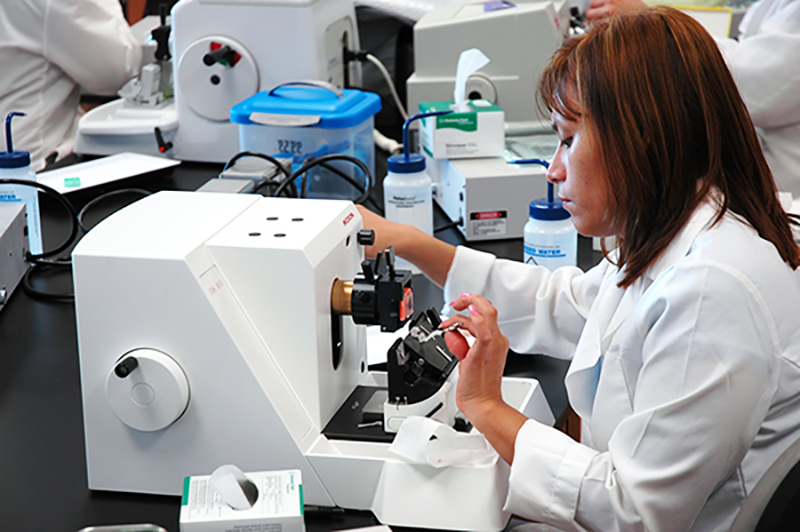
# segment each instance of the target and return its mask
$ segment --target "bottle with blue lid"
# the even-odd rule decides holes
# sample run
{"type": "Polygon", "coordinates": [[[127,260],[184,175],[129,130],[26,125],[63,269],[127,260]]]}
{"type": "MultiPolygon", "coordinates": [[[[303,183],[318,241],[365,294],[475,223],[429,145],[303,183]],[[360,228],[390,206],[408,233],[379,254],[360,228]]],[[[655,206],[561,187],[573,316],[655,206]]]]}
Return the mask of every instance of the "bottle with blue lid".
{"type": "Polygon", "coordinates": [[[577,266],[577,232],[569,212],[564,209],[561,201],[554,198],[552,183],[548,183],[548,197],[534,200],[529,204],[529,219],[524,228],[524,263],[544,266],[552,271],[563,266],[577,266]]]}
{"type": "MultiPolygon", "coordinates": [[[[38,255],[43,251],[39,208],[38,201],[38,189],[34,186],[28,186],[17,184],[4,183],[0,185],[0,202],[24,202],[26,206],[29,245],[31,254],[38,255]]],[[[36,176],[31,167],[31,160],[29,151],[14,150],[11,129],[11,119],[16,116],[26,116],[22,112],[10,112],[6,118],[5,127],[7,151],[0,152],[0,179],[12,179],[36,182],[36,176]]]]}
{"type": "MultiPolygon", "coordinates": [[[[406,120],[403,127],[403,153],[390,156],[387,162],[388,172],[383,182],[384,202],[384,211],[386,219],[397,223],[413,225],[427,234],[433,235],[433,220],[432,181],[426,171],[426,163],[423,155],[415,153],[409,153],[408,134],[409,125],[415,120],[428,116],[432,116],[448,113],[452,111],[438,111],[429,113],[423,113],[415,115],[406,120]]],[[[415,273],[420,273],[416,267],[401,259],[397,259],[396,264],[415,273]]]]}

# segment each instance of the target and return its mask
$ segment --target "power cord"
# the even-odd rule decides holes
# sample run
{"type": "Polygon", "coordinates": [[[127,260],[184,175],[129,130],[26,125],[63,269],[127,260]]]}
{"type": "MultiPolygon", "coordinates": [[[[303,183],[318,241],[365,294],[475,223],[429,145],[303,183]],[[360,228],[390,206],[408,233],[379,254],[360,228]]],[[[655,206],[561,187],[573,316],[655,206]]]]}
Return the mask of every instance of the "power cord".
{"type": "Polygon", "coordinates": [[[31,254],[29,250],[26,255],[26,261],[32,265],[24,275],[22,281],[23,290],[31,297],[42,300],[57,302],[74,302],[74,294],[57,294],[49,293],[38,290],[33,287],[32,278],[35,273],[51,273],[57,269],[70,267],[72,262],[68,259],[47,259],[65,251],[76,241],[79,231],[79,225],[74,206],[65,196],[47,185],[27,180],[5,178],[0,180],[0,185],[5,184],[26,186],[35,188],[54,198],[62,205],[69,215],[71,226],[70,234],[65,241],[55,248],[38,254],[31,254]]]}
{"type": "Polygon", "coordinates": [[[317,158],[310,158],[306,159],[299,169],[292,173],[287,179],[283,181],[273,193],[273,197],[277,197],[288,187],[293,184],[297,177],[301,177],[301,189],[298,197],[304,198],[306,194],[307,184],[307,172],[311,169],[317,166],[321,166],[333,171],[334,175],[342,177],[361,193],[353,202],[357,204],[363,204],[369,197],[373,184],[373,180],[369,170],[365,163],[359,159],[350,155],[338,154],[330,154],[317,158]],[[365,178],[366,186],[363,186],[349,176],[331,166],[327,163],[338,160],[346,161],[351,163],[360,168],[365,178]]]}
{"type": "MultiPolygon", "coordinates": [[[[244,151],[237,154],[226,162],[220,174],[221,175],[238,161],[243,158],[248,157],[253,157],[265,160],[273,164],[278,171],[288,179],[290,178],[290,171],[286,168],[282,162],[275,157],[260,152],[244,151]]],[[[275,185],[270,179],[266,177],[259,182],[255,184],[253,192],[256,193],[261,189],[268,185],[275,185]]],[[[294,197],[297,197],[297,191],[292,184],[292,189],[287,192],[294,197]]]]}
{"type": "Polygon", "coordinates": [[[110,197],[126,194],[139,194],[145,197],[151,194],[151,192],[147,190],[136,188],[126,188],[107,192],[97,197],[88,202],[78,213],[76,218],[80,229],[83,233],[87,233],[89,231],[84,224],[84,217],[89,210],[102,201],[110,197]]]}
{"type": "Polygon", "coordinates": [[[25,259],[32,264],[36,264],[42,259],[54,256],[66,250],[76,239],[78,235],[79,227],[74,206],[64,195],[52,188],[46,185],[32,181],[8,178],[0,179],[0,185],[4,184],[21,185],[36,188],[57,200],[65,209],[69,213],[71,225],[71,232],[67,239],[54,249],[37,254],[31,254],[29,251],[25,259]]]}

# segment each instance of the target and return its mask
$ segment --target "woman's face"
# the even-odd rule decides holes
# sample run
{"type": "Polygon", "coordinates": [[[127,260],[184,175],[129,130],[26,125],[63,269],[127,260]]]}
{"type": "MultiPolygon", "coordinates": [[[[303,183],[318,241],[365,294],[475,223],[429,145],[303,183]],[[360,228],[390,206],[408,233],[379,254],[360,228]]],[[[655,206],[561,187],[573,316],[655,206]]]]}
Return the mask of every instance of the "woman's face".
{"type": "Polygon", "coordinates": [[[568,119],[556,112],[552,113],[553,124],[560,142],[547,173],[548,181],[558,185],[558,197],[562,200],[564,208],[570,213],[577,231],[582,235],[602,237],[615,235],[617,231],[610,206],[613,206],[611,192],[606,173],[601,162],[598,144],[582,118],[575,120],[568,119]]]}

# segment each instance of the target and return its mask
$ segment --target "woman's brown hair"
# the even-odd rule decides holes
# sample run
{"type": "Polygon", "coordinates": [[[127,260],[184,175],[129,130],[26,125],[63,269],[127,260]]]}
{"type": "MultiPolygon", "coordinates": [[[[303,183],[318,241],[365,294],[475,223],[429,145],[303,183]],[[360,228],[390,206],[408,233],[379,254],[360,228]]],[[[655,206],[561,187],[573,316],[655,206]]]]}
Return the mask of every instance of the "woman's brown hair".
{"type": "Polygon", "coordinates": [[[614,205],[609,206],[619,229],[619,267],[627,267],[621,286],[628,286],[645,273],[687,222],[697,205],[713,190],[719,190],[720,207],[716,222],[729,210],[746,220],[761,237],[773,243],[783,260],[794,269],[800,264],[800,252],[791,233],[788,216],[780,206],[774,181],[763,155],[754,126],[716,43],[696,21],[675,9],[657,6],[610,18],[592,27],[587,33],[565,42],[552,58],[540,81],[539,97],[546,107],[571,120],[583,117],[602,150],[600,156],[613,191],[614,205]]]}

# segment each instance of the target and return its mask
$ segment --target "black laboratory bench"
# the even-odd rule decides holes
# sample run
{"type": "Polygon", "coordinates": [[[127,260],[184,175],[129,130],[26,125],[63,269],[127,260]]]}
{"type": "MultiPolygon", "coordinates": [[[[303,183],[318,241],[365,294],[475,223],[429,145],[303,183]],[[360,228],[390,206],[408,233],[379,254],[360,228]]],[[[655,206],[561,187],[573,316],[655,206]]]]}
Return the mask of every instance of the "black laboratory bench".
{"type": "MultiPolygon", "coordinates": [[[[170,532],[178,532],[179,497],[89,491],[87,484],[75,311],[72,302],[46,301],[29,296],[20,285],[0,313],[0,531],[74,532],[90,526],[149,523],[160,525],[170,532]]],[[[220,165],[184,163],[177,167],[70,194],[69,198],[78,209],[101,194],[126,188],[136,188],[154,192],[160,190],[195,190],[219,172],[220,165]]],[[[511,353],[508,365],[508,374],[538,377],[552,409],[560,416],[568,411],[563,382],[567,362],[536,355],[518,355],[511,353]]],[[[310,532],[356,528],[378,524],[371,512],[342,511],[335,509],[309,509],[306,513],[306,526],[310,532]]],[[[57,246],[69,233],[69,220],[56,202],[42,195],[41,204],[45,250],[57,246]]],[[[31,286],[37,290],[67,294],[73,291],[69,269],[44,269],[31,279],[31,286]]],[[[86,213],[85,222],[89,227],[115,210],[139,197],[134,193],[111,196],[86,213]]],[[[522,241],[517,239],[469,244],[476,248],[514,259],[522,258],[522,241]]],[[[418,309],[424,305],[441,305],[441,291],[418,275],[414,280],[418,309]]],[[[586,266],[600,259],[588,240],[581,240],[578,261],[586,266]]],[[[463,236],[452,227],[436,235],[452,244],[464,244],[463,236]]],[[[437,208],[435,225],[440,226],[448,221],[437,208]]]]}

